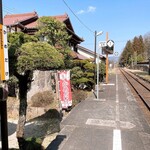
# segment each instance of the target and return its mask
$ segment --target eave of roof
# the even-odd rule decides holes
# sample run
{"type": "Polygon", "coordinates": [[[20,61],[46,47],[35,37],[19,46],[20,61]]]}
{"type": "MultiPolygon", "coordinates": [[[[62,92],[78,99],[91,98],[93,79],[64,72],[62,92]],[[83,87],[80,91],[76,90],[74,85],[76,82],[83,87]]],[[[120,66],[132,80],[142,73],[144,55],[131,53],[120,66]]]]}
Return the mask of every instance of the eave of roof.
{"type": "Polygon", "coordinates": [[[67,28],[67,30],[79,40],[82,42],[84,41],[84,39],[79,37],[79,36],[74,33],[74,32],[67,28]]]}
{"type": "Polygon", "coordinates": [[[4,21],[4,25],[8,26],[15,25],[17,24],[15,23],[22,22],[23,22],[30,19],[34,18],[38,18],[38,14],[35,12],[31,12],[31,13],[17,14],[5,15],[3,21],[4,21]]]}
{"type": "Polygon", "coordinates": [[[71,29],[69,30],[72,30],[74,33],[74,30],[69,17],[67,13],[66,13],[62,15],[52,16],[53,17],[59,21],[65,23],[66,25],[70,25],[66,27],[71,29]]]}

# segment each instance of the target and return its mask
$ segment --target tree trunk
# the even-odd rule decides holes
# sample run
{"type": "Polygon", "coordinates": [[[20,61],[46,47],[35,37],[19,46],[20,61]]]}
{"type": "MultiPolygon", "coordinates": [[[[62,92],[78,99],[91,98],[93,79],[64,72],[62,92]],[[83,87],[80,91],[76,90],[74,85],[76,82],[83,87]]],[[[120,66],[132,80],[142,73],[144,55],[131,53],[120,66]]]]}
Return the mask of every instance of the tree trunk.
{"type": "Polygon", "coordinates": [[[26,113],[27,105],[27,101],[24,97],[24,99],[20,99],[19,115],[19,118],[17,126],[17,136],[16,134],[17,137],[20,150],[24,150],[23,149],[25,142],[24,135],[24,131],[26,120],[26,113]]]}
{"type": "Polygon", "coordinates": [[[25,143],[24,134],[24,130],[26,121],[26,117],[27,103],[27,98],[28,84],[30,83],[29,80],[29,73],[28,73],[24,75],[17,75],[16,77],[18,78],[19,82],[19,98],[20,102],[19,109],[19,118],[17,126],[16,136],[18,140],[19,148],[20,150],[24,150],[25,143]]]}

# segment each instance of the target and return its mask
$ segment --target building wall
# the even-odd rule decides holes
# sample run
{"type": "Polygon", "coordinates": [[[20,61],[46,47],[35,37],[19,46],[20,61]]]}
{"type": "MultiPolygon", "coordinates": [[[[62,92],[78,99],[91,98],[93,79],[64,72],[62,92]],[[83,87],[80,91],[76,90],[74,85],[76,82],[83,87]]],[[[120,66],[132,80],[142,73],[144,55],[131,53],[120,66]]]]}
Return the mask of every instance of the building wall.
{"type": "MultiPolygon", "coordinates": [[[[84,56],[85,57],[86,57],[90,59],[94,59],[94,54],[90,53],[92,54],[86,52],[86,51],[83,50],[78,48],[78,53],[84,56]]],[[[97,55],[96,57],[96,64],[98,62],[97,55]]],[[[100,58],[99,61],[100,62],[101,62],[100,58]]]]}
{"type": "Polygon", "coordinates": [[[90,54],[83,51],[79,49],[78,48],[78,53],[88,58],[94,58],[94,56],[90,55],[90,54]]]}

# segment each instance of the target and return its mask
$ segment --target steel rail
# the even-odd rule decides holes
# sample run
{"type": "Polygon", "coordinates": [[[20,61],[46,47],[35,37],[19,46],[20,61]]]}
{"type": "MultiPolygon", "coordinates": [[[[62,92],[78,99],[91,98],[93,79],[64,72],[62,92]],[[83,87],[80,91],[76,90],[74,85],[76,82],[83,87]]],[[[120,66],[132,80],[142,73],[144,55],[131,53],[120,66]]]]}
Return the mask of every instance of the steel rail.
{"type": "Polygon", "coordinates": [[[134,76],[132,75],[123,69],[120,68],[120,70],[123,75],[134,90],[143,102],[150,112],[150,106],[143,96],[142,95],[141,93],[143,93],[138,91],[136,86],[132,84],[134,83],[132,83],[133,81],[132,82],[130,78],[129,80],[129,76],[135,81],[137,81],[135,82],[143,86],[146,90],[150,92],[149,86],[148,88],[145,84],[144,86],[144,83],[142,83],[138,80],[143,80],[139,78],[140,79],[136,79],[139,77],[134,78],[136,77],[132,77],[134,76]],[[128,74],[128,78],[127,76],[128,74]]]}

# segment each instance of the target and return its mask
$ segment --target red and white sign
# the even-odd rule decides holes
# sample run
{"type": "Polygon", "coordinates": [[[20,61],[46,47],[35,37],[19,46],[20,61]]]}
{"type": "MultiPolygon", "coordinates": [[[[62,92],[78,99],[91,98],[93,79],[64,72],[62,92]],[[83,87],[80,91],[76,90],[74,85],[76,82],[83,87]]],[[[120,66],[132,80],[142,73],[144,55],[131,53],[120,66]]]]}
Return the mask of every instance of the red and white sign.
{"type": "Polygon", "coordinates": [[[59,80],[59,87],[60,99],[62,106],[62,108],[66,109],[67,108],[71,106],[72,106],[72,95],[71,91],[70,76],[70,70],[62,70],[64,71],[60,71],[58,72],[59,80]]]}

